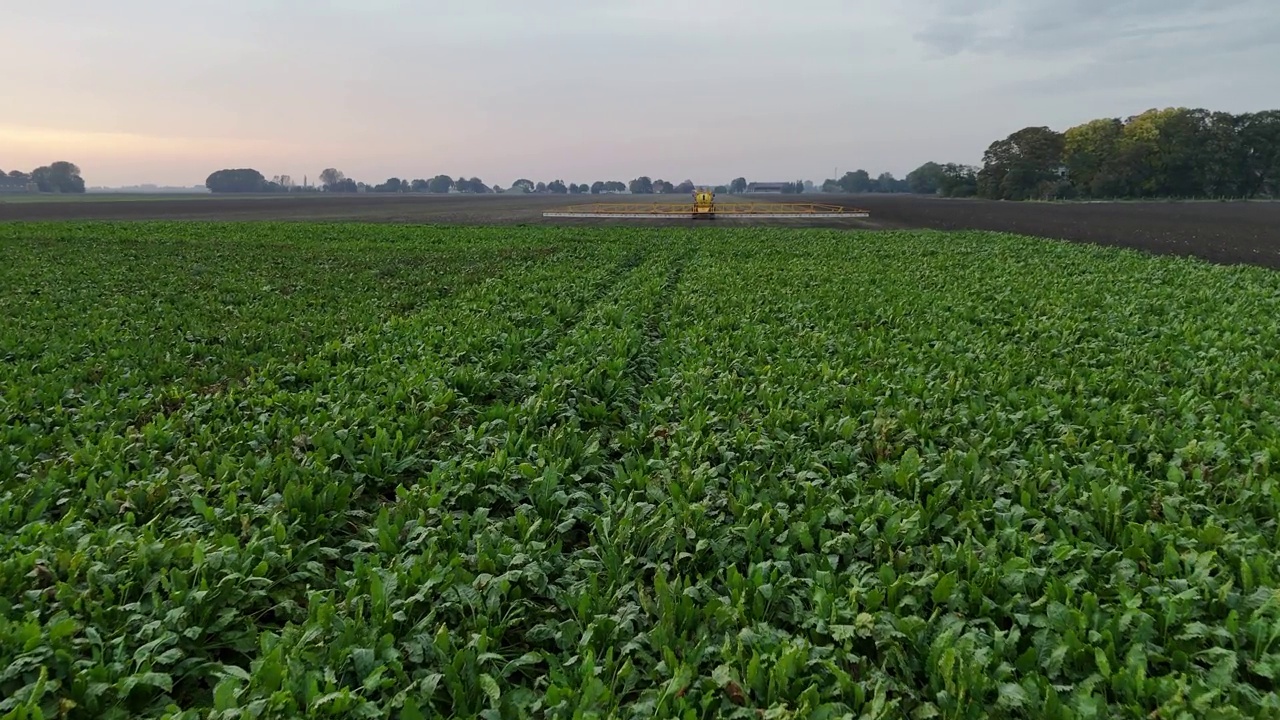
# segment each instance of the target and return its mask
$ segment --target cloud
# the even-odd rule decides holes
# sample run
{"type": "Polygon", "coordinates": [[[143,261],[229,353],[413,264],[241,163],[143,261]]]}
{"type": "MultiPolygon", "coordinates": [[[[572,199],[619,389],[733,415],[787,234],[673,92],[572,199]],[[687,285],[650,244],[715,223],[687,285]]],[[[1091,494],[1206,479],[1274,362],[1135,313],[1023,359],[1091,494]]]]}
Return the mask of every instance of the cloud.
{"type": "Polygon", "coordinates": [[[1073,0],[998,0],[994,3],[978,3],[971,0],[931,0],[926,3],[927,21],[913,38],[938,55],[951,57],[963,53],[992,56],[1048,58],[1083,54],[1121,58],[1132,55],[1173,53],[1182,50],[1212,51],[1239,48],[1242,36],[1250,43],[1262,43],[1280,31],[1280,13],[1276,12],[1275,0],[1073,0]]]}
{"type": "Polygon", "coordinates": [[[1273,70],[1280,62],[1280,19],[1275,0],[1078,0],[1068,3],[1045,0],[997,0],[993,2],[920,0],[921,25],[911,37],[934,61],[971,70],[975,78],[966,84],[981,101],[1002,114],[1007,131],[1028,123],[1063,128],[1098,117],[1124,117],[1153,107],[1184,106],[1239,112],[1265,109],[1275,102],[1273,70]]]}

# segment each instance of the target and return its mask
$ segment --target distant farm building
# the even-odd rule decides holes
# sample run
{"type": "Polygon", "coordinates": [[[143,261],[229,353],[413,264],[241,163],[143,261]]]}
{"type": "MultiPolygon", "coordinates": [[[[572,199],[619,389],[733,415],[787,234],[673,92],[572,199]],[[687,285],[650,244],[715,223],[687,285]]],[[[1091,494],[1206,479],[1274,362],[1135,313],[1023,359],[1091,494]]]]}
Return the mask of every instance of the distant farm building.
{"type": "Polygon", "coordinates": [[[753,182],[748,184],[747,188],[747,192],[752,193],[783,193],[786,183],[762,182],[753,182]]]}
{"type": "Polygon", "coordinates": [[[16,178],[0,174],[0,193],[34,193],[38,189],[36,184],[24,178],[16,178]]]}

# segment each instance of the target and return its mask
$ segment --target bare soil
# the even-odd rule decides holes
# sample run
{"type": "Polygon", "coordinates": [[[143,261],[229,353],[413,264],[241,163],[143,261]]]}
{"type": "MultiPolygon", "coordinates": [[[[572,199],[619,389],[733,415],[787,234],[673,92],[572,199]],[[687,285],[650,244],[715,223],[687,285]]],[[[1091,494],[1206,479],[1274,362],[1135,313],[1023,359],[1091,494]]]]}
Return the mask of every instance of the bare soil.
{"type": "MultiPolygon", "coordinates": [[[[869,219],[775,220],[771,221],[715,220],[718,226],[757,224],[858,229],[894,229],[987,230],[1137,249],[1154,253],[1193,256],[1217,263],[1246,263],[1280,269],[1280,203],[1255,202],[1121,203],[1022,203],[896,195],[830,196],[758,196],[747,200],[820,202],[867,209],[869,219]]],[[[686,196],[347,195],[327,196],[199,197],[129,201],[83,198],[62,202],[0,202],[0,221],[75,220],[252,220],[426,223],[430,224],[703,225],[708,221],[676,220],[599,220],[542,218],[543,211],[570,205],[597,202],[623,203],[690,202],[686,196]]]]}
{"type": "Polygon", "coordinates": [[[1160,254],[1192,256],[1222,264],[1248,263],[1280,269],[1280,202],[1188,202],[1038,203],[974,200],[952,200],[928,197],[879,195],[837,198],[828,202],[867,208],[872,218],[886,227],[923,228],[946,230],[986,230],[1130,248],[1160,254]]]}

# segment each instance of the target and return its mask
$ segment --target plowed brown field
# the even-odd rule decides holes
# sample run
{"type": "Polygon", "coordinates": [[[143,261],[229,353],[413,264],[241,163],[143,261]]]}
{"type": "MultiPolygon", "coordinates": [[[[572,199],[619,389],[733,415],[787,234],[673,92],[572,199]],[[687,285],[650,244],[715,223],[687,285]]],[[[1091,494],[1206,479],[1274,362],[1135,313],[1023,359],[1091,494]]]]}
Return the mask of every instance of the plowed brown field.
{"type": "MultiPolygon", "coordinates": [[[[1280,202],[1102,203],[1019,203],[880,195],[846,196],[807,195],[751,198],[762,201],[800,200],[866,208],[872,216],[863,220],[757,221],[772,225],[869,229],[979,229],[1124,247],[1164,254],[1189,255],[1220,263],[1251,263],[1280,269],[1280,202]]],[[[541,213],[552,208],[595,201],[622,202],[689,202],[685,196],[593,196],[350,195],[344,196],[192,197],[139,199],[80,197],[73,200],[0,202],[0,221],[104,219],[123,220],[177,219],[342,221],[471,224],[689,224],[693,221],[649,220],[613,221],[543,218],[541,213]]],[[[749,221],[720,221],[724,225],[743,225],[749,221]]]]}

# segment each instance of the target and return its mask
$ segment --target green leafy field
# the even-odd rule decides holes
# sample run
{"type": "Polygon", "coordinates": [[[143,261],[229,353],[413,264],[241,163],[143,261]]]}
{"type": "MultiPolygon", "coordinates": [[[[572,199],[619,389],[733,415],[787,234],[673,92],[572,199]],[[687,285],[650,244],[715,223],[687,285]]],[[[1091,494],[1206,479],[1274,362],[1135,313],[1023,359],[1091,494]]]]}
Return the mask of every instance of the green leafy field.
{"type": "Polygon", "coordinates": [[[867,233],[774,229],[435,228],[302,224],[0,224],[0,718],[478,717],[1253,718],[1277,715],[1280,666],[1280,489],[1270,471],[1280,455],[1280,274],[985,233],[867,233]]]}

